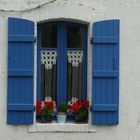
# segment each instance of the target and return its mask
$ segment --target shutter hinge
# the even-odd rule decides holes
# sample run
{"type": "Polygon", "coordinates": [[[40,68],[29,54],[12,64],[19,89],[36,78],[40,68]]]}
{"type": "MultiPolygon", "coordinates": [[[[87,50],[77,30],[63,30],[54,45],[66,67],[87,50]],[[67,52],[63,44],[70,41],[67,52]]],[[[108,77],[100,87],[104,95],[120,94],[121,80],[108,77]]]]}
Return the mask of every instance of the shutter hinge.
{"type": "Polygon", "coordinates": [[[93,37],[91,37],[90,40],[90,44],[93,44],[93,37]]]}
{"type": "Polygon", "coordinates": [[[36,112],[36,107],[35,105],[33,111],[36,112]]]}
{"type": "Polygon", "coordinates": [[[94,111],[93,110],[93,106],[91,104],[89,108],[90,112],[94,111]]]}
{"type": "Polygon", "coordinates": [[[34,43],[36,43],[37,37],[35,35],[34,39],[34,43]]]}

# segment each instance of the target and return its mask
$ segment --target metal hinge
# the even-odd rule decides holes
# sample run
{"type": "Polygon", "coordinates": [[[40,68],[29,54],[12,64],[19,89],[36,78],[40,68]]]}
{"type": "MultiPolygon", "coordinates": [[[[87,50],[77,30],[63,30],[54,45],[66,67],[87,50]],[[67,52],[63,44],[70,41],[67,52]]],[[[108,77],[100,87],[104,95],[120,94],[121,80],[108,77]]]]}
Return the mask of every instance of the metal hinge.
{"type": "Polygon", "coordinates": [[[91,37],[90,40],[90,44],[93,44],[93,37],[91,37]]]}
{"type": "Polygon", "coordinates": [[[89,109],[91,113],[93,110],[93,105],[90,105],[89,109]]]}
{"type": "Polygon", "coordinates": [[[33,111],[36,112],[36,107],[35,105],[33,111]]]}
{"type": "Polygon", "coordinates": [[[34,43],[36,43],[37,39],[36,35],[34,38],[34,43]]]}

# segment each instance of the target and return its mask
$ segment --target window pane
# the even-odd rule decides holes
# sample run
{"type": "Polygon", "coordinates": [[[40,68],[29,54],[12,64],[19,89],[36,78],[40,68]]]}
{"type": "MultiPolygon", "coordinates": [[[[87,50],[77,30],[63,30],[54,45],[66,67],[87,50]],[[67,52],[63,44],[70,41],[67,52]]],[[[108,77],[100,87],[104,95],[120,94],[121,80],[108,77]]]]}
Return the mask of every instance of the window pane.
{"type": "Polygon", "coordinates": [[[57,52],[55,51],[42,51],[41,54],[41,100],[44,100],[46,96],[47,97],[51,97],[53,101],[56,101],[57,87],[57,52]]]}
{"type": "Polygon", "coordinates": [[[67,93],[68,101],[69,101],[74,97],[78,98],[79,100],[83,100],[83,52],[81,51],[68,51],[67,53],[68,57],[67,66],[67,93]]]}
{"type": "Polygon", "coordinates": [[[41,47],[46,48],[57,48],[57,26],[50,26],[44,25],[42,26],[41,37],[41,47]]]}
{"type": "Polygon", "coordinates": [[[83,29],[79,27],[75,27],[69,26],[67,29],[67,47],[70,48],[82,48],[83,46],[83,29]]]}

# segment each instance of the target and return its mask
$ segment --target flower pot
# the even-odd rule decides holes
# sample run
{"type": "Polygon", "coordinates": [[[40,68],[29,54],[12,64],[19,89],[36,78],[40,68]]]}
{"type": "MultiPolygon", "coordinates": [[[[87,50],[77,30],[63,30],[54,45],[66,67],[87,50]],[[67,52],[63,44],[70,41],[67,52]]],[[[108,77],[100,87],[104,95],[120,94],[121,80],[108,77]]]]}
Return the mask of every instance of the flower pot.
{"type": "Polygon", "coordinates": [[[39,122],[41,121],[41,115],[36,115],[36,121],[39,122]]]}
{"type": "Polygon", "coordinates": [[[60,123],[65,123],[66,121],[66,114],[64,113],[61,113],[57,114],[57,122],[60,123]]]}
{"type": "Polygon", "coordinates": [[[52,115],[41,115],[41,122],[44,123],[51,123],[52,121],[52,115]]]}
{"type": "Polygon", "coordinates": [[[83,123],[87,123],[87,116],[83,115],[81,115],[77,114],[79,115],[75,115],[75,123],[80,123],[78,124],[83,123]]]}

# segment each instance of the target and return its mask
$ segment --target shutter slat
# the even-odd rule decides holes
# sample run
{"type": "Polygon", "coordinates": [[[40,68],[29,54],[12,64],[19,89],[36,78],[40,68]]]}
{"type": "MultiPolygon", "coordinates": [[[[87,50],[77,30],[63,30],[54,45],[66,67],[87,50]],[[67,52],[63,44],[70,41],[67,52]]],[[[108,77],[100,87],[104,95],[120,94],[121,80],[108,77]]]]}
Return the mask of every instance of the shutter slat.
{"type": "Polygon", "coordinates": [[[8,70],[8,76],[33,76],[34,72],[33,74],[33,70],[21,70],[15,69],[17,70],[8,70]]]}
{"type": "Polygon", "coordinates": [[[9,35],[8,37],[8,41],[11,42],[33,42],[34,40],[34,36],[30,35],[9,35]]]}
{"type": "Polygon", "coordinates": [[[33,87],[34,81],[33,83],[34,67],[34,41],[33,43],[34,37],[34,23],[31,21],[23,19],[15,18],[8,18],[8,85],[7,106],[7,123],[10,124],[33,124],[33,120],[34,116],[33,115],[34,111],[34,107],[33,98],[34,98],[33,93],[33,87]]]}
{"type": "Polygon", "coordinates": [[[94,106],[91,106],[91,110],[96,111],[118,111],[118,105],[116,104],[94,104],[94,106]]]}
{"type": "Polygon", "coordinates": [[[100,36],[99,38],[99,36],[97,37],[95,36],[93,40],[94,43],[118,43],[118,38],[116,37],[104,37],[100,36]]]}
{"type": "Polygon", "coordinates": [[[119,75],[118,71],[97,71],[95,70],[93,74],[93,77],[113,77],[111,78],[115,77],[118,77],[118,73],[119,75]]]}
{"type": "Polygon", "coordinates": [[[8,110],[21,111],[33,111],[35,108],[33,104],[8,104],[8,110]]]}
{"type": "Polygon", "coordinates": [[[91,108],[92,114],[92,124],[99,125],[109,125],[118,124],[118,120],[119,100],[119,20],[107,20],[103,21],[100,21],[93,24],[93,63],[92,68],[93,66],[93,71],[92,76],[93,74],[92,87],[92,104],[91,108]]]}

